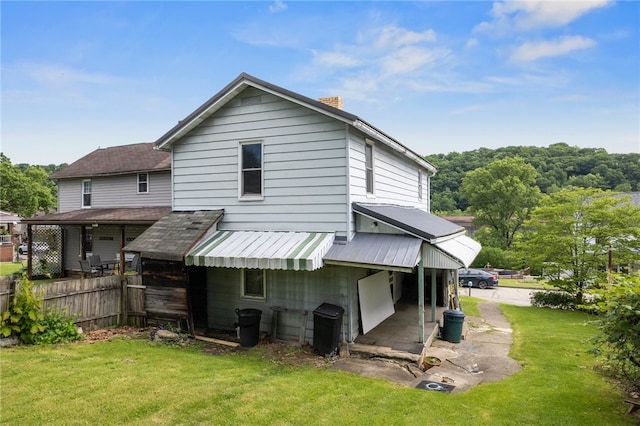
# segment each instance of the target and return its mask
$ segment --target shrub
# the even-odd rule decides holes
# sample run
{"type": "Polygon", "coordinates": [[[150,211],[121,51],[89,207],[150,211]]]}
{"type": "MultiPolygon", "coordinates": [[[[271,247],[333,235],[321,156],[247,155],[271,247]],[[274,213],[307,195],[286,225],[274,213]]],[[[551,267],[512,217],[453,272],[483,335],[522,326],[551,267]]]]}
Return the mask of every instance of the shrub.
{"type": "Polygon", "coordinates": [[[601,332],[595,339],[597,353],[604,356],[608,366],[616,376],[627,379],[628,383],[636,389],[640,389],[640,276],[617,276],[612,285],[597,291],[598,295],[602,300],[594,306],[601,315],[599,326],[601,332]]]}
{"type": "Polygon", "coordinates": [[[41,323],[44,327],[44,331],[35,335],[33,339],[33,344],[52,344],[63,343],[78,340],[82,338],[75,323],[75,319],[73,317],[69,317],[61,313],[50,311],[44,317],[41,323]]]}
{"type": "Polygon", "coordinates": [[[540,291],[538,292],[534,292],[531,301],[532,306],[543,307],[555,309],[568,309],[572,310],[576,309],[575,296],[563,291],[540,291]]]}
{"type": "Polygon", "coordinates": [[[4,337],[8,337],[12,335],[19,337],[24,343],[32,343],[35,335],[45,330],[42,324],[43,317],[42,310],[42,296],[33,293],[33,282],[28,280],[24,273],[12,299],[9,304],[9,309],[2,313],[0,320],[0,334],[4,337]]]}

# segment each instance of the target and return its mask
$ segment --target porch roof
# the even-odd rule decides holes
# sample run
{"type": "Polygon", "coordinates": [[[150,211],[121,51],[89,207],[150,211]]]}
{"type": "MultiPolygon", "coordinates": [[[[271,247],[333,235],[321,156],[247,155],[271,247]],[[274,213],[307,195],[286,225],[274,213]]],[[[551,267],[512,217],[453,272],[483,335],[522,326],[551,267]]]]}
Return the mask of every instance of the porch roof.
{"type": "Polygon", "coordinates": [[[334,241],[334,233],[306,232],[244,231],[218,231],[202,241],[185,256],[186,265],[217,267],[293,270],[302,270],[313,271],[323,266],[322,260],[334,241]]]}
{"type": "Polygon", "coordinates": [[[148,225],[154,223],[171,212],[171,207],[165,206],[157,206],[155,207],[123,208],[95,208],[75,210],[67,212],[37,216],[22,220],[21,223],[33,225],[90,225],[94,224],[103,225],[148,225]]]}
{"type": "Polygon", "coordinates": [[[465,235],[465,228],[434,215],[414,207],[409,207],[383,204],[353,203],[353,210],[359,214],[384,223],[406,234],[419,238],[437,249],[426,251],[427,255],[425,267],[449,267],[456,264],[460,267],[468,267],[481,250],[481,244],[465,235]]]}
{"type": "Polygon", "coordinates": [[[190,249],[211,230],[215,231],[215,226],[223,216],[223,210],[214,210],[212,211],[176,211],[162,218],[146,230],[133,241],[124,247],[124,251],[140,253],[143,258],[181,261],[190,249]]]}
{"type": "Polygon", "coordinates": [[[422,240],[408,235],[392,234],[377,234],[359,233],[347,244],[335,243],[324,257],[324,263],[348,266],[367,267],[378,269],[396,270],[410,273],[420,260],[420,251],[422,240]]]}

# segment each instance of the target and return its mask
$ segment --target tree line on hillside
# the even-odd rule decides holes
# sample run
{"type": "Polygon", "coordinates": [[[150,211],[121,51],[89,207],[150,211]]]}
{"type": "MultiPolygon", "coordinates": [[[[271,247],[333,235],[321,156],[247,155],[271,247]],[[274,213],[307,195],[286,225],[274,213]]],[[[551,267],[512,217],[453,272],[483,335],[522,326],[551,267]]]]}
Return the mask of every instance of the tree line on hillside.
{"type": "Polygon", "coordinates": [[[496,160],[508,158],[520,157],[528,164],[534,167],[537,172],[535,184],[543,194],[549,194],[568,187],[596,188],[621,192],[640,191],[640,153],[618,154],[610,154],[603,148],[581,148],[558,142],[547,147],[519,146],[512,146],[494,149],[482,148],[471,151],[429,155],[424,157],[438,169],[438,173],[431,179],[431,210],[438,214],[453,214],[467,211],[471,201],[462,197],[459,190],[463,179],[468,172],[484,167],[496,160]]]}

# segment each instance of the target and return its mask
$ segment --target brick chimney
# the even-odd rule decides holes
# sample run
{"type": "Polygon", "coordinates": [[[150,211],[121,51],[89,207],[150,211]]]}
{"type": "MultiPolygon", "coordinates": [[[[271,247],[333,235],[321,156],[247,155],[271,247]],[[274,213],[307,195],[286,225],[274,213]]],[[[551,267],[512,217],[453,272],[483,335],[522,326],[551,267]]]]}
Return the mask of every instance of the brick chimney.
{"type": "Polygon", "coordinates": [[[338,109],[342,110],[343,108],[343,102],[341,97],[339,96],[334,96],[330,97],[327,97],[319,98],[318,101],[338,109]]]}

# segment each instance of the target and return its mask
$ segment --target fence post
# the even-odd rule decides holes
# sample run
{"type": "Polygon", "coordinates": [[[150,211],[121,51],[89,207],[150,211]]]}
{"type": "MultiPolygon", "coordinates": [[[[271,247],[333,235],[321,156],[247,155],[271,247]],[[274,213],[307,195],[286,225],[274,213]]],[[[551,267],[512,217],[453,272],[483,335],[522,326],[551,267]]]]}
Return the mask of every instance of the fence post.
{"type": "Polygon", "coordinates": [[[121,279],[122,291],[121,313],[122,317],[122,325],[128,325],[128,280],[126,275],[120,275],[121,279]]]}

